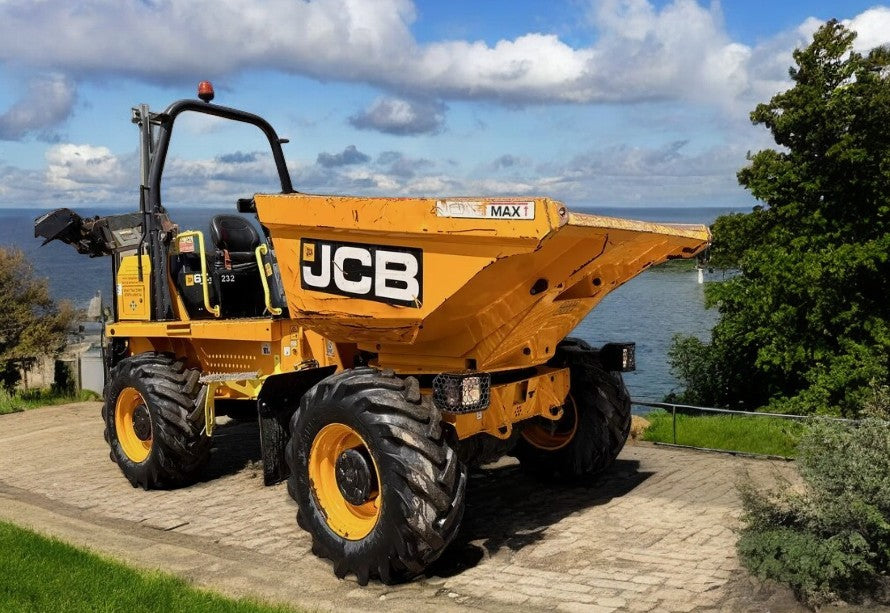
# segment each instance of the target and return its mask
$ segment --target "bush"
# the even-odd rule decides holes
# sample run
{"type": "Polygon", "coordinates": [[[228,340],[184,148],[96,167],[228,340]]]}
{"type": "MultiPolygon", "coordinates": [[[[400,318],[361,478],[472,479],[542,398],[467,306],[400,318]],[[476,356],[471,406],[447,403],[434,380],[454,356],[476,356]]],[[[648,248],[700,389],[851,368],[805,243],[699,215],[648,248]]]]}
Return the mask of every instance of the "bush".
{"type": "Polygon", "coordinates": [[[25,411],[31,409],[54,405],[97,400],[101,399],[99,395],[89,390],[74,391],[59,393],[52,389],[40,389],[22,390],[10,393],[0,387],[0,415],[25,411]]]}
{"type": "Polygon", "coordinates": [[[54,366],[54,381],[51,387],[52,393],[58,395],[73,395],[76,387],[71,365],[61,360],[56,360],[54,366]]]}
{"type": "Polygon", "coordinates": [[[803,488],[783,483],[775,490],[763,493],[748,482],[740,487],[744,507],[743,524],[738,549],[743,564],[755,575],[788,584],[804,603],[816,606],[839,598],[852,602],[872,600],[890,604],[890,429],[886,387],[875,387],[875,401],[868,409],[884,419],[869,418],[856,425],[824,421],[814,424],[802,437],[798,446],[798,465],[803,488]]]}

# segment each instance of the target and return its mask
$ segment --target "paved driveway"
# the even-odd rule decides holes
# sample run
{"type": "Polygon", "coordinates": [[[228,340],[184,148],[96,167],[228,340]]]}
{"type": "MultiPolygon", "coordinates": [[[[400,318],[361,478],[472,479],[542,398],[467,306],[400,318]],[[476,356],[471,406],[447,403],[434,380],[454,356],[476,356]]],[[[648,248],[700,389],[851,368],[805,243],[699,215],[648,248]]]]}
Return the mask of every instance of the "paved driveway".
{"type": "Polygon", "coordinates": [[[288,602],[314,610],[429,609],[612,611],[796,610],[787,591],[763,588],[741,571],[734,549],[739,503],[734,486],[745,474],[762,481],[774,471],[788,471],[788,465],[641,444],[626,447],[613,469],[589,486],[570,488],[538,484],[524,477],[509,461],[471,476],[465,524],[457,541],[426,577],[402,586],[370,585],[361,589],[353,580],[337,581],[327,564],[309,553],[310,538],[294,524],[295,507],[282,485],[263,488],[256,425],[232,423],[217,427],[214,455],[203,482],[183,490],[146,492],[132,488],[109,459],[97,403],[84,403],[0,416],[0,517],[122,559],[137,566],[164,569],[225,593],[288,602]]]}

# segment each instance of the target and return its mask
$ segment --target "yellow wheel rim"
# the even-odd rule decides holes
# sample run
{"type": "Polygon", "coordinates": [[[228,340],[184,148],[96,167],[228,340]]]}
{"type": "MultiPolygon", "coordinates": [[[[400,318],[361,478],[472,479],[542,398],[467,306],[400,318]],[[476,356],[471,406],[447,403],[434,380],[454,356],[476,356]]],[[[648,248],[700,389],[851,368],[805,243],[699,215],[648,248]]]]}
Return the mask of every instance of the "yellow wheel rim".
{"type": "Polygon", "coordinates": [[[337,534],[349,540],[361,540],[371,532],[379,519],[382,503],[379,470],[367,445],[358,433],[349,426],[339,423],[332,423],[322,428],[315,437],[309,454],[308,469],[311,489],[316,502],[324,513],[329,527],[337,534]],[[346,499],[338,486],[336,467],[338,459],[346,450],[355,450],[370,456],[376,478],[376,484],[362,504],[353,504],[346,499]]]}
{"type": "Polygon", "coordinates": [[[576,434],[578,426],[578,416],[577,407],[573,398],[569,395],[563,409],[563,415],[559,420],[544,422],[544,418],[538,419],[522,428],[522,436],[528,443],[537,448],[547,451],[555,451],[564,447],[569,444],[576,434]]]}
{"type": "Polygon", "coordinates": [[[147,438],[138,436],[136,427],[137,409],[146,410],[146,404],[140,392],[134,388],[128,386],[119,393],[115,407],[115,426],[117,437],[121,447],[128,458],[135,463],[140,463],[148,457],[152,447],[152,441],[150,425],[147,438]]]}

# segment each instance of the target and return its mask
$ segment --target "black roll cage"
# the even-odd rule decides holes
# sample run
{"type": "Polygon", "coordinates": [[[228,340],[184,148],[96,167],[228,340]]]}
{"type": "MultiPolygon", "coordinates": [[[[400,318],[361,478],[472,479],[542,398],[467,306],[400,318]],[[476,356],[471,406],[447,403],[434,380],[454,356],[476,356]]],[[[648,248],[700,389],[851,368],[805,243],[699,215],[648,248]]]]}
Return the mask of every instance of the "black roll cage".
{"type": "Polygon", "coordinates": [[[160,189],[162,176],[175,121],[180,114],[191,111],[219,117],[252,125],[260,129],[268,140],[279,177],[282,193],[290,193],[294,192],[281,145],[289,141],[280,138],[272,126],[260,116],[236,109],[195,100],[183,99],[170,104],[162,113],[152,114],[150,122],[158,126],[158,134],[155,151],[151,161],[149,180],[149,196],[147,206],[151,212],[161,212],[160,189]]]}
{"type": "MultiPolygon", "coordinates": [[[[175,121],[180,114],[191,111],[219,117],[252,125],[260,129],[268,140],[278,174],[282,193],[294,193],[281,145],[289,141],[280,138],[272,126],[260,116],[233,108],[190,99],[183,99],[170,104],[162,113],[151,113],[145,104],[134,110],[134,123],[140,123],[143,178],[140,196],[140,210],[143,216],[143,232],[139,247],[140,255],[147,241],[152,265],[152,308],[151,319],[157,321],[172,319],[172,301],[167,285],[168,272],[165,257],[165,239],[162,235],[161,219],[166,212],[161,202],[161,180],[175,121]],[[157,125],[157,139],[152,133],[157,125]]],[[[142,274],[142,263],[139,259],[140,279],[142,274]]]]}

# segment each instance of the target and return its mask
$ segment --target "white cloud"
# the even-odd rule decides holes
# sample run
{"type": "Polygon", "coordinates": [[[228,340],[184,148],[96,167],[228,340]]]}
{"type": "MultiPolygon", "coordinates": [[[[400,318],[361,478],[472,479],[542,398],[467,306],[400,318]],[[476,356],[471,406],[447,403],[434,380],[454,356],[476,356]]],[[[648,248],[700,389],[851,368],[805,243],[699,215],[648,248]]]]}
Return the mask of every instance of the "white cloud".
{"type": "Polygon", "coordinates": [[[363,164],[370,161],[370,156],[359,151],[355,145],[348,145],[342,152],[335,154],[324,152],[319,153],[317,157],[316,163],[320,165],[328,168],[358,164],[363,164]]]}
{"type": "Polygon", "coordinates": [[[75,103],[75,85],[69,78],[58,74],[37,76],[31,79],[23,96],[0,116],[0,140],[18,140],[29,134],[36,133],[38,137],[44,140],[53,140],[51,129],[69,117],[75,103]]]}
{"type": "MultiPolygon", "coordinates": [[[[693,0],[672,0],[658,7],[646,0],[592,0],[589,21],[597,36],[588,47],[573,47],[551,33],[530,33],[494,43],[460,40],[419,43],[410,32],[415,10],[410,0],[315,0],[311,2],[276,0],[249,5],[233,0],[92,0],[88,4],[57,0],[0,0],[0,65],[55,76],[37,78],[26,96],[0,116],[0,138],[20,138],[27,134],[44,135],[72,112],[75,81],[119,74],[160,83],[267,68],[329,80],[365,82],[389,91],[351,119],[353,125],[394,134],[433,133],[442,129],[446,99],[483,99],[509,104],[593,103],[656,100],[696,101],[706,115],[717,109],[743,121],[752,106],[787,86],[792,48],[806,44],[820,22],[814,18],[752,46],[731,40],[717,6],[704,7],[693,0]]],[[[473,194],[548,194],[572,203],[723,204],[749,201],[734,179],[747,151],[765,143],[749,129],[723,121],[718,131],[730,142],[701,152],[678,140],[657,146],[596,148],[546,164],[503,156],[468,172],[440,161],[410,158],[398,152],[321,154],[317,160],[291,166],[294,182],[300,189],[343,193],[412,195],[473,194]]],[[[66,143],[49,147],[45,173],[0,166],[0,197],[7,202],[132,202],[136,191],[136,154],[117,156],[104,147],[66,143]]],[[[276,177],[268,154],[238,153],[201,160],[168,159],[164,197],[182,202],[231,203],[231,198],[274,188],[276,177]]],[[[890,41],[890,9],[876,6],[845,22],[860,33],[856,48],[862,50],[890,41]]],[[[220,123],[200,117],[185,128],[195,132],[215,131],[220,123]]]]}
{"type": "MultiPolygon", "coordinates": [[[[676,141],[653,147],[620,146],[592,149],[562,161],[533,165],[530,160],[514,160],[514,166],[500,164],[500,171],[492,173],[488,162],[467,170],[423,158],[414,158],[397,151],[384,151],[362,164],[324,165],[310,162],[289,164],[293,182],[301,191],[365,195],[417,196],[470,195],[544,195],[563,200],[573,207],[593,204],[626,205],[727,205],[751,203],[750,197],[736,184],[735,173],[745,162],[745,149],[737,145],[724,145],[688,154],[686,141],[676,141]]],[[[118,157],[105,147],[67,143],[54,145],[47,151],[47,169],[42,173],[0,165],[0,200],[7,202],[27,202],[32,205],[63,206],[79,203],[120,205],[137,202],[138,160],[135,152],[118,157]]],[[[270,153],[238,151],[212,158],[190,159],[168,158],[163,183],[163,200],[166,205],[231,205],[236,199],[258,192],[278,192],[277,175],[270,153]]]]}
{"type": "Polygon", "coordinates": [[[385,133],[398,135],[435,134],[442,130],[444,122],[445,105],[438,101],[408,99],[392,97],[381,97],[374,101],[370,107],[349,118],[349,122],[358,129],[374,130],[385,133]]]}
{"type": "Polygon", "coordinates": [[[94,0],[90,2],[71,2],[67,0],[8,0],[0,4],[0,61],[55,68],[80,76],[115,73],[162,81],[181,79],[193,80],[197,75],[217,76],[251,68],[275,68],[326,78],[358,79],[369,70],[377,72],[387,58],[398,58],[411,50],[402,48],[413,40],[407,27],[414,18],[414,6],[407,0],[379,0],[371,4],[362,0],[321,0],[313,2],[274,0],[247,5],[239,0],[165,0],[157,3],[140,0],[94,0]]]}
{"type": "Polygon", "coordinates": [[[737,184],[735,172],[746,163],[746,148],[737,144],[725,144],[697,152],[686,153],[687,141],[675,141],[652,147],[635,147],[624,145],[591,150],[575,156],[567,162],[545,164],[538,167],[539,178],[536,183],[543,193],[552,194],[569,202],[604,203],[619,205],[680,206],[690,204],[701,206],[745,205],[751,202],[750,196],[737,184]]]}
{"type": "Polygon", "coordinates": [[[72,192],[76,194],[82,191],[88,191],[102,201],[110,191],[121,187],[127,175],[120,158],[114,154],[106,147],[65,143],[51,146],[46,153],[47,167],[45,175],[47,186],[58,192],[72,192]]]}
{"type": "Polygon", "coordinates": [[[841,21],[845,26],[857,32],[858,36],[854,42],[854,49],[861,52],[867,51],[875,47],[888,44],[890,40],[890,8],[878,6],[867,10],[851,19],[841,21]]]}
{"type": "MultiPolygon", "coordinates": [[[[705,8],[693,0],[673,0],[658,9],[647,0],[594,0],[589,22],[599,36],[589,47],[572,47],[554,34],[531,32],[490,45],[480,41],[454,40],[419,43],[410,30],[416,13],[410,0],[316,0],[312,2],[273,0],[247,5],[237,0],[94,0],[88,3],[73,3],[68,0],[7,0],[0,4],[0,62],[62,72],[77,78],[103,78],[116,73],[161,83],[232,74],[251,69],[272,69],[328,80],[364,82],[387,89],[442,99],[489,99],[512,104],[558,102],[580,103],[676,99],[701,101],[735,109],[738,98],[760,99],[775,92],[776,74],[758,70],[772,63],[777,51],[770,39],[754,47],[730,40],[717,4],[705,8]]],[[[890,41],[889,9],[874,8],[852,19],[849,24],[861,30],[861,46],[890,41]]],[[[782,53],[787,68],[791,48],[782,53]]]]}

